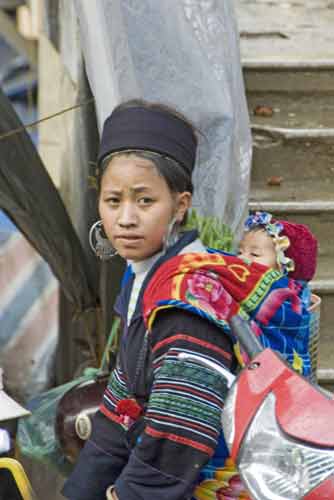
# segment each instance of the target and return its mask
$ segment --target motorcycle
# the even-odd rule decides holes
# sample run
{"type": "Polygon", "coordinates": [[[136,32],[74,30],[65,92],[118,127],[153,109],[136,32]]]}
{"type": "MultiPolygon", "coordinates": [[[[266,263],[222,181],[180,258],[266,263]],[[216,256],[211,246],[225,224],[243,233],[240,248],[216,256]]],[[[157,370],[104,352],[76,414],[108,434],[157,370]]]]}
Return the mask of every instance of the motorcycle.
{"type": "Polygon", "coordinates": [[[236,315],[231,321],[231,328],[250,360],[236,377],[217,364],[183,353],[178,354],[180,359],[197,358],[192,360],[214,369],[224,376],[229,389],[222,414],[222,426],[226,442],[232,459],[236,464],[242,480],[254,500],[334,500],[334,396],[298,374],[275,352],[268,348],[264,349],[253,333],[248,323],[236,315]]]}
{"type": "Polygon", "coordinates": [[[0,500],[37,500],[28,478],[20,462],[13,458],[13,440],[11,434],[11,429],[13,424],[17,419],[30,415],[28,411],[7,395],[4,389],[2,379],[3,370],[0,367],[0,500]]]}

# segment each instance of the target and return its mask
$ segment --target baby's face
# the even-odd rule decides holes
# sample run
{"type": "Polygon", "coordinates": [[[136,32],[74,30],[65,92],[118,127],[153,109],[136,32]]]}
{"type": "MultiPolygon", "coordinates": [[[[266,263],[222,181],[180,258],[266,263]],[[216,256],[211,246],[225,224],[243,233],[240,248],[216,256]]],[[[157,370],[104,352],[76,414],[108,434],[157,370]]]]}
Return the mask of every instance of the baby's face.
{"type": "Polygon", "coordinates": [[[274,244],[272,239],[264,229],[257,229],[249,232],[245,232],[239,246],[239,256],[253,262],[259,263],[274,268],[278,268],[274,244]]]}

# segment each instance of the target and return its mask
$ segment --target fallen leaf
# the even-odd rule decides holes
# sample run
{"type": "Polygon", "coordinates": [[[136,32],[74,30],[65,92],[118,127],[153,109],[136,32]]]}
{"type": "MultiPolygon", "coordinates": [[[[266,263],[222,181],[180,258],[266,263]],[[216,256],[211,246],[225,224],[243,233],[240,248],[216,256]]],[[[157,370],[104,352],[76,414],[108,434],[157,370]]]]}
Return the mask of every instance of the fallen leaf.
{"type": "Polygon", "coordinates": [[[280,186],[283,180],[283,177],[279,176],[272,176],[267,179],[267,185],[272,186],[280,186]]]}
{"type": "Polygon", "coordinates": [[[268,117],[269,117],[273,116],[274,112],[273,108],[269,106],[261,105],[259,105],[255,107],[253,112],[255,116],[268,117]]]}

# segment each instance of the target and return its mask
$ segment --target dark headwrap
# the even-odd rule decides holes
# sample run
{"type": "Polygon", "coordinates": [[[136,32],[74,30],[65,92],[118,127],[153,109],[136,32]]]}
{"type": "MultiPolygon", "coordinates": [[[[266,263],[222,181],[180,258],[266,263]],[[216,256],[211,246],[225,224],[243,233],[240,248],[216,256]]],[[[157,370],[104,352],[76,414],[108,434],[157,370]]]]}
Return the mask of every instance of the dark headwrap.
{"type": "Polygon", "coordinates": [[[151,108],[138,105],[133,107],[117,108],[106,120],[104,124],[98,159],[98,165],[110,154],[127,150],[144,150],[158,153],[173,159],[186,169],[190,176],[195,164],[197,142],[196,137],[190,124],[177,116],[163,109],[151,108]]]}

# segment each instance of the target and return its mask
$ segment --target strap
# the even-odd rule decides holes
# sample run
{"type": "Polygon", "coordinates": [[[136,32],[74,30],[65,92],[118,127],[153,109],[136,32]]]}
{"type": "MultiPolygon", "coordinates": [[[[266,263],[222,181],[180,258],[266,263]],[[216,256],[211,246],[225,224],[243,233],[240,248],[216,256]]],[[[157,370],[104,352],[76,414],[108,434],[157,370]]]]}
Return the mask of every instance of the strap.
{"type": "Polygon", "coordinates": [[[106,343],[98,373],[105,373],[109,371],[110,359],[110,354],[114,351],[118,344],[118,334],[121,318],[117,317],[113,319],[111,330],[106,343]]]}

